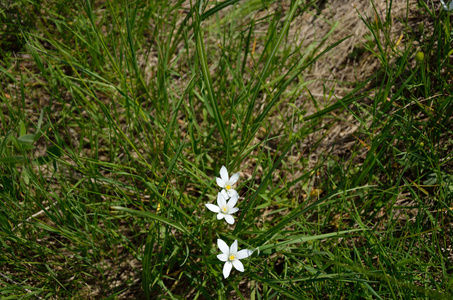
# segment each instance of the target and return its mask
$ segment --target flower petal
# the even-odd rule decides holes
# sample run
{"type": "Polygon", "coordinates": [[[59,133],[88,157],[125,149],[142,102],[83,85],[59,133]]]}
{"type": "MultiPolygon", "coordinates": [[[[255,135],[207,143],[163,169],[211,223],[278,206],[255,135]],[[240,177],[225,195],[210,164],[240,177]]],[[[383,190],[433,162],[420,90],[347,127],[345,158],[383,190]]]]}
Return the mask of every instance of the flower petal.
{"type": "Polygon", "coordinates": [[[229,251],[230,255],[236,255],[238,248],[238,243],[236,239],[230,247],[229,251]]]}
{"type": "Polygon", "coordinates": [[[230,209],[229,209],[228,213],[231,214],[235,213],[236,212],[240,210],[238,209],[240,208],[234,207],[230,209]]]}
{"type": "Polygon", "coordinates": [[[224,253],[217,255],[217,258],[221,261],[225,262],[228,261],[228,254],[224,253]]]}
{"type": "Polygon", "coordinates": [[[219,209],[221,208],[217,206],[212,204],[205,204],[208,209],[213,212],[218,213],[222,210],[219,209]]]}
{"type": "Polygon", "coordinates": [[[231,197],[235,197],[233,196],[238,195],[237,191],[234,189],[229,189],[227,192],[230,198],[231,197]]]}
{"type": "Polygon", "coordinates": [[[242,263],[241,263],[239,259],[235,259],[237,260],[233,260],[232,263],[233,265],[238,271],[243,272],[244,272],[244,267],[242,263]]]}
{"type": "Polygon", "coordinates": [[[235,222],[233,217],[231,215],[227,214],[225,215],[224,215],[226,222],[231,225],[235,223],[233,222],[235,222]]]}
{"type": "Polygon", "coordinates": [[[229,253],[229,248],[227,244],[222,240],[221,239],[217,239],[217,243],[218,247],[221,251],[222,253],[227,255],[228,257],[229,253]]]}
{"type": "Polygon", "coordinates": [[[218,194],[217,199],[217,203],[219,207],[219,209],[220,209],[227,205],[227,202],[225,198],[221,192],[219,193],[218,194]]]}
{"type": "Polygon", "coordinates": [[[234,174],[233,174],[229,180],[229,184],[232,185],[234,185],[237,181],[239,178],[240,174],[239,172],[234,174]]]}
{"type": "Polygon", "coordinates": [[[239,259],[243,259],[248,257],[252,255],[253,251],[248,249],[245,249],[238,251],[236,255],[236,258],[239,259]]]}
{"type": "Polygon", "coordinates": [[[236,194],[229,199],[231,200],[229,200],[227,205],[229,209],[233,208],[237,203],[239,196],[236,194]]]}
{"type": "Polygon", "coordinates": [[[221,178],[217,177],[216,176],[216,181],[219,186],[223,188],[226,184],[225,183],[221,178]]]}
{"type": "Polygon", "coordinates": [[[223,269],[223,274],[225,279],[228,278],[229,275],[231,271],[232,267],[232,263],[230,261],[226,261],[223,269]]]}
{"type": "Polygon", "coordinates": [[[228,172],[225,166],[223,165],[221,169],[220,170],[220,175],[222,180],[226,183],[228,183],[229,179],[228,172]]]}
{"type": "Polygon", "coordinates": [[[229,216],[222,213],[218,213],[217,215],[217,219],[220,220],[227,216],[229,216]]]}
{"type": "Polygon", "coordinates": [[[228,200],[230,197],[225,189],[222,189],[221,192],[225,199],[226,200],[228,200]]]}

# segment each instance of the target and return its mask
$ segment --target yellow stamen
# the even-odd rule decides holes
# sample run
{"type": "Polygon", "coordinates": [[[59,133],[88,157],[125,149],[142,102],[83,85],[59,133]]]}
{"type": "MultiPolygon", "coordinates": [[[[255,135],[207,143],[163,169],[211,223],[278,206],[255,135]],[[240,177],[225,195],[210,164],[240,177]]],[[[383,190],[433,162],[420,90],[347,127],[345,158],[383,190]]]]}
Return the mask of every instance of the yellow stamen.
{"type": "Polygon", "coordinates": [[[236,259],[235,258],[235,256],[234,255],[230,255],[229,259],[232,260],[236,259]]]}
{"type": "Polygon", "coordinates": [[[225,206],[221,209],[225,212],[227,211],[227,207],[225,206]]]}
{"type": "Polygon", "coordinates": [[[226,187],[227,190],[231,189],[231,187],[232,186],[228,185],[226,187]]]}

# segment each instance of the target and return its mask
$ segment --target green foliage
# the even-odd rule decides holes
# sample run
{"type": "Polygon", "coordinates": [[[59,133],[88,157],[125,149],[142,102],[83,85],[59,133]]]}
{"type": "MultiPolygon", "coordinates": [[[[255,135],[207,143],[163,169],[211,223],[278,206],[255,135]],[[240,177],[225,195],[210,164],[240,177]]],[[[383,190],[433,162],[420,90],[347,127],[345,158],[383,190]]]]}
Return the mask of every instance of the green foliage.
{"type": "Polygon", "coordinates": [[[239,1],[84,1],[30,1],[1,4],[0,21],[8,20],[0,30],[8,31],[7,38],[1,41],[0,66],[0,202],[0,293],[4,299],[40,298],[231,299],[360,299],[419,298],[448,299],[453,292],[451,257],[451,227],[453,190],[452,157],[451,36],[449,15],[420,0],[419,14],[432,17],[433,26],[412,26],[407,20],[404,47],[394,40],[391,0],[384,15],[376,9],[374,18],[357,12],[370,31],[361,45],[355,45],[351,53],[338,53],[338,49],[349,37],[326,42],[336,29],[306,45],[291,31],[297,18],[309,13],[321,18],[323,1],[239,1]],[[353,86],[341,97],[326,88],[321,102],[311,94],[307,72],[327,55],[347,57],[357,61],[366,55],[376,57],[381,65],[374,75],[353,85],[336,80],[335,84],[353,86]],[[218,189],[215,178],[223,164],[232,172],[241,172],[237,218],[234,228],[216,220],[203,204],[214,203],[218,189]],[[242,249],[258,249],[252,257],[244,259],[245,273],[234,272],[225,281],[215,239],[238,240],[242,249]],[[358,129],[349,136],[354,143],[343,156],[334,151],[342,145],[325,146],[328,133],[340,122],[354,122],[358,129]],[[26,16],[21,22],[10,18],[12,14],[26,16]]]}

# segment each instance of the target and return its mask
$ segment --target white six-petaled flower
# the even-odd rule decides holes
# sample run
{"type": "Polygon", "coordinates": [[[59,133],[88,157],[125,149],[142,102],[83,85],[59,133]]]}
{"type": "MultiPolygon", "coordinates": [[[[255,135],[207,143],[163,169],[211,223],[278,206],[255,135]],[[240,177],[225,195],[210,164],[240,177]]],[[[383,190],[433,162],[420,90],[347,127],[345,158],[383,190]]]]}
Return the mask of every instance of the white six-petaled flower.
{"type": "Polygon", "coordinates": [[[228,224],[234,224],[234,219],[232,215],[231,215],[239,210],[239,208],[233,206],[237,205],[236,204],[238,200],[238,195],[236,194],[232,196],[228,202],[227,203],[228,195],[226,192],[222,190],[222,192],[218,193],[217,200],[217,205],[210,204],[206,204],[206,207],[211,211],[217,213],[217,219],[220,220],[224,218],[228,224]]]}
{"type": "Polygon", "coordinates": [[[219,239],[217,241],[218,246],[222,253],[216,256],[221,261],[225,262],[223,269],[224,278],[227,278],[229,275],[233,266],[240,272],[244,272],[244,267],[240,260],[248,257],[252,255],[253,251],[246,249],[238,251],[238,244],[237,240],[234,241],[230,248],[223,240],[219,239]]]}
{"type": "Polygon", "coordinates": [[[231,197],[236,194],[237,196],[237,191],[232,187],[237,181],[239,178],[240,173],[236,173],[231,176],[231,178],[229,177],[228,172],[225,166],[221,166],[223,167],[220,170],[220,178],[216,176],[216,181],[219,186],[228,193],[229,197],[231,197]]]}

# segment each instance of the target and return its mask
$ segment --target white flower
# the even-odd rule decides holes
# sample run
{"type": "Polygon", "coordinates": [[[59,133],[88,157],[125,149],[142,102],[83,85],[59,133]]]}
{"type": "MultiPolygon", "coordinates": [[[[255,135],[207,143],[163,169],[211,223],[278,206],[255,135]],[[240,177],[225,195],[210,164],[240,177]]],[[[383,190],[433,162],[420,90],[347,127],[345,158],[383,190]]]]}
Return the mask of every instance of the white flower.
{"type": "Polygon", "coordinates": [[[453,1],[450,1],[448,5],[442,0],[440,0],[441,3],[444,10],[448,11],[452,11],[453,9],[453,1]]]}
{"type": "Polygon", "coordinates": [[[240,173],[236,173],[231,176],[231,178],[229,177],[228,172],[225,166],[222,166],[221,170],[220,171],[220,178],[216,176],[216,181],[218,185],[226,191],[231,198],[234,194],[237,194],[237,191],[231,187],[238,181],[240,173]]]}
{"type": "Polygon", "coordinates": [[[228,196],[226,192],[222,191],[223,192],[218,193],[217,202],[218,206],[211,204],[206,204],[206,207],[211,211],[217,213],[217,219],[220,220],[224,218],[228,224],[234,224],[234,219],[231,215],[239,210],[239,208],[233,206],[237,205],[236,204],[238,200],[238,195],[236,194],[230,198],[230,199],[227,203],[226,198],[227,200],[228,196]]]}
{"type": "Polygon", "coordinates": [[[240,260],[248,257],[252,255],[253,251],[246,249],[238,251],[238,243],[236,239],[230,247],[222,240],[218,238],[217,242],[219,249],[223,252],[216,257],[221,261],[226,262],[223,268],[223,272],[224,278],[227,278],[229,275],[233,266],[240,272],[244,272],[244,267],[240,260]]]}

